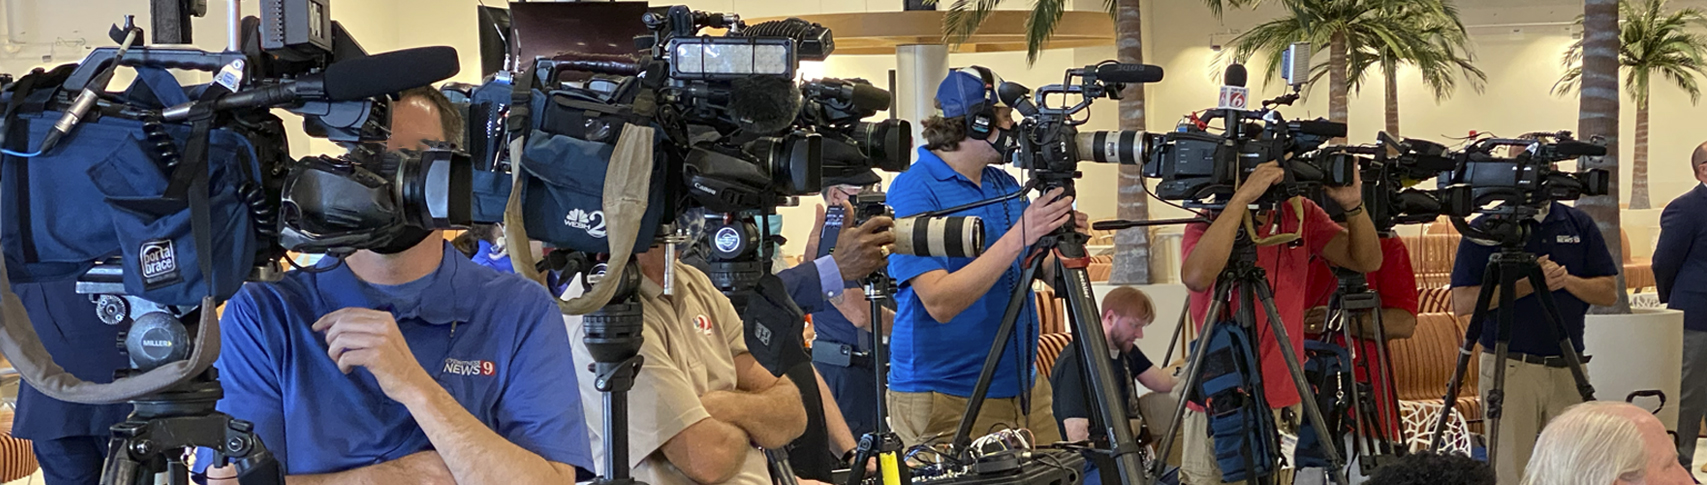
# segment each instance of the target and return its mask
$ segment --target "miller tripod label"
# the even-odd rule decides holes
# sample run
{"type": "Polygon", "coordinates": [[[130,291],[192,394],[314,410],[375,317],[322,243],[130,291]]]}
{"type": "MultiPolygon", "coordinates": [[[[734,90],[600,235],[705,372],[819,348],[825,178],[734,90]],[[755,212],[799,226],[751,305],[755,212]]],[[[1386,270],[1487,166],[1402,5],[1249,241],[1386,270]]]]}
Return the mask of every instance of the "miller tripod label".
{"type": "Polygon", "coordinates": [[[139,250],[141,274],[145,288],[151,290],[181,281],[175,250],[172,241],[168,239],[158,239],[144,242],[139,250]]]}

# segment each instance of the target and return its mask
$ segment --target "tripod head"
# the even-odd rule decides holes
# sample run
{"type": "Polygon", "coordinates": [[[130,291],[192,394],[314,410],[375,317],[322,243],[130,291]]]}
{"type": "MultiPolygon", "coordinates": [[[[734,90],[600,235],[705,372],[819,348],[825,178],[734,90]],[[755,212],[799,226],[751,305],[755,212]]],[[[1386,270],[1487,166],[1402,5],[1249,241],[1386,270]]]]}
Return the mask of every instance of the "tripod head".
{"type": "MultiPolygon", "coordinates": [[[[597,311],[584,315],[584,336],[586,345],[596,365],[610,364],[619,365],[636,357],[642,344],[643,321],[640,304],[636,299],[640,281],[640,271],[636,264],[628,264],[621,274],[603,276],[619,278],[617,289],[609,304],[597,311]]],[[[596,387],[601,391],[609,391],[612,383],[601,374],[596,387]]]]}

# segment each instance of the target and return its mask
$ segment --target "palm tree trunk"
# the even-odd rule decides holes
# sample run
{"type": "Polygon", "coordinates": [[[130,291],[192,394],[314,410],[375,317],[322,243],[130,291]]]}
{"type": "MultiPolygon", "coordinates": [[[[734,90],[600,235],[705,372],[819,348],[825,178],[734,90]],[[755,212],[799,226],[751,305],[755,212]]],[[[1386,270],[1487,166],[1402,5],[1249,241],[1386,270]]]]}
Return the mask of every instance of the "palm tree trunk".
{"type": "MultiPolygon", "coordinates": [[[[1348,51],[1348,41],[1343,33],[1336,33],[1331,37],[1330,48],[1329,75],[1329,120],[1335,122],[1346,123],[1348,116],[1348,63],[1347,59],[1348,51]]],[[[1342,144],[1346,141],[1344,137],[1333,139],[1331,143],[1342,144]]]]}
{"type": "MultiPolygon", "coordinates": [[[[1620,41],[1618,0],[1584,0],[1583,73],[1580,87],[1579,132],[1583,139],[1598,137],[1604,140],[1607,151],[1606,156],[1585,158],[1584,167],[1604,169],[1610,173],[1609,194],[1601,196],[1584,196],[1576,205],[1595,220],[1612,256],[1622,254],[1620,233],[1618,144],[1620,89],[1618,77],[1620,41]]],[[[1591,312],[1625,314],[1630,312],[1627,292],[1622,290],[1626,285],[1621,271],[1617,278],[1618,297],[1615,306],[1592,308],[1591,312]]]]}
{"type": "Polygon", "coordinates": [[[1631,210],[1643,210],[1651,208],[1649,193],[1648,162],[1649,128],[1649,100],[1646,93],[1641,93],[1642,99],[1638,100],[1633,160],[1632,191],[1630,205],[1631,210]]]}
{"type": "Polygon", "coordinates": [[[1400,137],[1398,86],[1395,66],[1384,64],[1383,74],[1385,79],[1385,112],[1386,132],[1395,137],[1400,137]]]}
{"type": "MultiPolygon", "coordinates": [[[[1149,229],[1140,227],[1118,231],[1115,240],[1115,254],[1110,279],[1111,284],[1150,284],[1152,280],[1149,229]]],[[[1142,63],[1142,28],[1140,0],[1118,0],[1116,7],[1117,56],[1120,63],[1142,63]]],[[[1117,218],[1128,220],[1149,220],[1148,202],[1140,165],[1120,165],[1119,169],[1117,218]]],[[[1129,84],[1119,103],[1120,130],[1146,130],[1144,84],[1129,84]]]]}

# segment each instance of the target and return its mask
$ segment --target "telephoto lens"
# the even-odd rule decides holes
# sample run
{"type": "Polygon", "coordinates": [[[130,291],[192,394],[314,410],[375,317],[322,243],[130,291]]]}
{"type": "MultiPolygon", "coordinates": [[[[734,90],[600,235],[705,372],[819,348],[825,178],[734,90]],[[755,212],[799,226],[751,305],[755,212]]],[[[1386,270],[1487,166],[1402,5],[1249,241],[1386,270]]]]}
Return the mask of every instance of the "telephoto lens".
{"type": "Polygon", "coordinates": [[[1075,135],[1075,145],[1077,157],[1081,161],[1135,165],[1143,162],[1146,152],[1146,134],[1142,131],[1094,131],[1075,135]]]}
{"type": "Polygon", "coordinates": [[[893,253],[931,257],[952,257],[963,258],[980,256],[984,248],[984,232],[981,219],[974,216],[955,216],[951,217],[916,217],[896,219],[894,227],[896,238],[893,248],[893,253]]]}

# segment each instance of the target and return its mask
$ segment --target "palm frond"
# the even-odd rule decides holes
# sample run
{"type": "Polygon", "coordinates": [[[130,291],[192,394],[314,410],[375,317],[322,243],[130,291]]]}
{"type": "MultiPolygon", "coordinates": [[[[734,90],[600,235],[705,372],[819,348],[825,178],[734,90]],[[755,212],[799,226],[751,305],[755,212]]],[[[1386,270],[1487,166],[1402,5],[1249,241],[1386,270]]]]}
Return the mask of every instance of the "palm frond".
{"type": "Polygon", "coordinates": [[[1052,35],[1065,12],[1066,0],[1034,0],[1032,13],[1028,18],[1026,23],[1027,37],[1027,59],[1028,65],[1035,63],[1048,40],[1052,35]]]}
{"type": "MultiPolygon", "coordinates": [[[[955,0],[946,14],[943,28],[944,39],[948,44],[955,45],[962,44],[973,35],[1002,0],[955,0]]],[[[933,4],[940,0],[931,0],[933,4]]]]}

